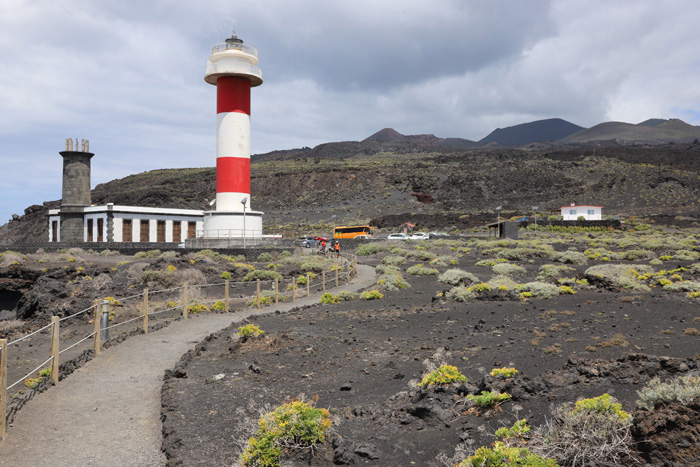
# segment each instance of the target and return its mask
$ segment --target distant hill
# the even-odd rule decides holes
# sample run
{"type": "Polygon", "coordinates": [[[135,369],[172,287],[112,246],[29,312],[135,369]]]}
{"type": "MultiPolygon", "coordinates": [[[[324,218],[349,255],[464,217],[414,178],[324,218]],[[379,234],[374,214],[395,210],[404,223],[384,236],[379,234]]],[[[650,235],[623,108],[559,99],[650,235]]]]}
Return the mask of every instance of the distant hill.
{"type": "Polygon", "coordinates": [[[663,123],[667,122],[669,120],[664,119],[654,118],[652,118],[639,123],[638,125],[645,126],[656,126],[663,123]]]}
{"type": "Polygon", "coordinates": [[[371,142],[384,142],[407,143],[412,143],[424,145],[434,145],[446,147],[465,148],[473,148],[479,146],[479,144],[470,140],[459,138],[439,138],[432,134],[406,135],[401,134],[392,128],[385,128],[362,140],[362,143],[371,142]]]}
{"type": "Polygon", "coordinates": [[[486,137],[479,141],[480,144],[493,146],[492,142],[499,145],[515,147],[538,142],[556,141],[578,132],[584,128],[559,118],[551,118],[517,125],[501,129],[496,129],[486,137]]]}
{"type": "Polygon", "coordinates": [[[700,138],[700,127],[690,125],[678,119],[672,119],[654,125],[657,119],[651,119],[636,125],[622,122],[605,122],[563,138],[559,142],[565,144],[588,144],[601,141],[612,142],[623,145],[634,144],[690,143],[700,138]]]}

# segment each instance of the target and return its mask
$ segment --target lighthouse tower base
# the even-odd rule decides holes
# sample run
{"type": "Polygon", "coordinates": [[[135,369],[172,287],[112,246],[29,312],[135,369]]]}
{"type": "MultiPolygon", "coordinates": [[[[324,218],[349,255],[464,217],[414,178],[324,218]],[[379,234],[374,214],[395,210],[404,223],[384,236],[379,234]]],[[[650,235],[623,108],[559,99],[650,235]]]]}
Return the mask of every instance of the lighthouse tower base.
{"type": "Polygon", "coordinates": [[[245,246],[251,247],[265,243],[262,233],[262,222],[263,212],[255,211],[246,211],[245,213],[236,211],[204,211],[204,227],[203,234],[197,238],[187,239],[185,243],[186,248],[239,248],[245,246]]]}
{"type": "Polygon", "coordinates": [[[248,211],[244,212],[234,211],[204,211],[204,229],[202,238],[231,238],[261,239],[263,230],[262,225],[263,212],[257,211],[248,211]]]}

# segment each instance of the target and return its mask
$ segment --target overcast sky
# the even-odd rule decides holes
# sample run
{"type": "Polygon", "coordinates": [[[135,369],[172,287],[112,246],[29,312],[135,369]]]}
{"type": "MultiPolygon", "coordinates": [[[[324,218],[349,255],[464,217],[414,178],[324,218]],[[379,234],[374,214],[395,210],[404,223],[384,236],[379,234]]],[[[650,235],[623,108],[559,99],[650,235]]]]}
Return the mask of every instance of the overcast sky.
{"type": "Polygon", "coordinates": [[[61,198],[62,151],[66,137],[89,139],[92,158],[92,186],[134,173],[163,168],[215,166],[216,89],[202,80],[211,47],[229,37],[233,28],[241,39],[258,49],[264,84],[252,90],[252,153],[360,139],[389,126],[404,134],[432,133],[440,137],[483,138],[494,129],[556,116],[585,127],[611,120],[637,123],[652,117],[675,118],[700,126],[700,89],[697,27],[700,23],[700,3],[696,0],[509,0],[441,0],[432,2],[408,0],[270,0],[247,1],[227,0],[0,0],[0,156],[3,172],[0,182],[0,225],[33,204],[61,198]]]}

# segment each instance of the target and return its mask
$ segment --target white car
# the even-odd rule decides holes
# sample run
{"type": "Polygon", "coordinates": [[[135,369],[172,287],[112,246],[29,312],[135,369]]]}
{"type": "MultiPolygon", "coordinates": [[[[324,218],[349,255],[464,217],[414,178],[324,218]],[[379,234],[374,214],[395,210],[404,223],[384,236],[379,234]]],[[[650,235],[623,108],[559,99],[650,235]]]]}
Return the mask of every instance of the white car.
{"type": "Polygon", "coordinates": [[[420,232],[416,232],[409,237],[410,240],[428,240],[430,237],[428,233],[420,232]]]}
{"type": "Polygon", "coordinates": [[[392,233],[394,234],[390,234],[387,238],[387,240],[407,240],[411,237],[409,235],[402,233],[392,233]]]}

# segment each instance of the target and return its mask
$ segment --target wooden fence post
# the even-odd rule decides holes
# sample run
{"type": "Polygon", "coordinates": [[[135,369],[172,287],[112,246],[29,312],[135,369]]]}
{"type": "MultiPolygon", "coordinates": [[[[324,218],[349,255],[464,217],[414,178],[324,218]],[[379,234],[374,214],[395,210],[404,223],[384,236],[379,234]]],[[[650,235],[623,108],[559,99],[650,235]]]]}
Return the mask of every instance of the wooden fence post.
{"type": "Polygon", "coordinates": [[[228,313],[230,310],[230,302],[229,291],[230,281],[226,279],[225,284],[225,311],[228,313]]]}
{"type": "Polygon", "coordinates": [[[351,277],[351,266],[348,262],[347,267],[347,274],[346,272],[347,283],[350,283],[351,277]]]}
{"type": "Polygon", "coordinates": [[[97,356],[101,353],[101,339],[100,318],[101,320],[100,311],[99,300],[96,300],[95,303],[94,328],[94,350],[97,356]]]}
{"type": "Polygon", "coordinates": [[[58,382],[59,378],[59,316],[52,316],[51,350],[52,361],[50,371],[51,371],[50,376],[51,381],[55,384],[58,382]]]}
{"type": "Polygon", "coordinates": [[[144,289],[143,304],[143,329],[144,333],[148,334],[148,309],[149,305],[148,288],[144,289]]]}
{"type": "Polygon", "coordinates": [[[308,271],[306,276],[307,280],[306,282],[307,288],[307,295],[305,296],[309,297],[310,295],[310,283],[311,281],[310,274],[308,271]]]}
{"type": "Polygon", "coordinates": [[[296,282],[294,278],[292,278],[292,302],[294,302],[296,297],[296,282]]]}
{"type": "Polygon", "coordinates": [[[322,272],[322,289],[325,293],[326,287],[326,272],[324,269],[322,272]]]}
{"type": "Polygon", "coordinates": [[[7,339],[0,339],[0,440],[5,438],[6,434],[6,422],[7,388],[7,339]]]}
{"type": "Polygon", "coordinates": [[[336,267],[335,272],[335,282],[337,288],[339,285],[339,271],[336,267]]]}
{"type": "Polygon", "coordinates": [[[257,279],[257,287],[256,296],[257,308],[259,309],[261,308],[260,299],[261,292],[260,279],[257,279]]]}
{"type": "Polygon", "coordinates": [[[279,301],[279,279],[276,278],[275,281],[275,303],[277,304],[279,301]]]}
{"type": "Polygon", "coordinates": [[[188,318],[188,299],[187,292],[188,286],[186,283],[183,287],[183,318],[186,319],[188,318]]]}

